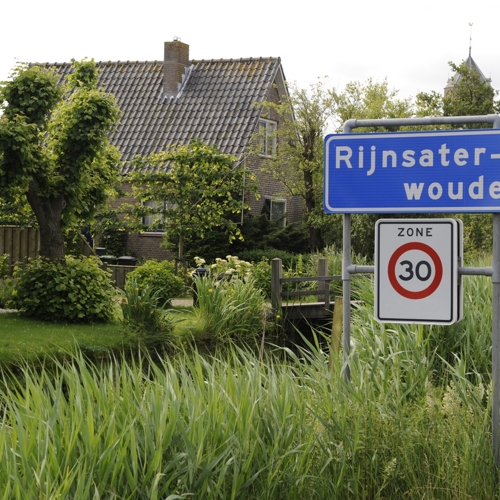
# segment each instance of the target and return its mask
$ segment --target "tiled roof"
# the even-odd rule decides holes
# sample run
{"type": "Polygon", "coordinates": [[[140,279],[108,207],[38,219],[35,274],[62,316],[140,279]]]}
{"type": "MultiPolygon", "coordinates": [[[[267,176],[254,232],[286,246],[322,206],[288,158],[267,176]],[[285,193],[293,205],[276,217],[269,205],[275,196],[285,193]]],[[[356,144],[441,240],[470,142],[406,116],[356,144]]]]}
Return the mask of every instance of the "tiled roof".
{"type": "MultiPolygon", "coordinates": [[[[163,61],[143,62],[97,62],[100,72],[100,82],[105,90],[115,95],[124,114],[120,125],[111,140],[121,151],[123,161],[131,160],[135,155],[144,155],[162,150],[169,145],[186,143],[195,138],[216,146],[225,153],[238,156],[243,153],[251,136],[256,131],[260,109],[252,104],[265,101],[281,67],[279,58],[248,59],[234,60],[208,60],[192,61],[178,95],[172,98],[163,96],[163,61]]],[[[71,63],[46,65],[56,68],[63,77],[71,71],[71,63]]]]}

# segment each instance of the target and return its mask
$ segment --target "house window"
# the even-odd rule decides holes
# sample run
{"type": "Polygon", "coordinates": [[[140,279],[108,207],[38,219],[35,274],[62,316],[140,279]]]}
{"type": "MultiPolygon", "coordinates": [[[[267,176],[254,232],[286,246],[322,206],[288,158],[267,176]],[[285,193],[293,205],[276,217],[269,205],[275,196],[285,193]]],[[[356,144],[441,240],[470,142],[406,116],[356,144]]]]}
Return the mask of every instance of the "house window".
{"type": "Polygon", "coordinates": [[[286,227],[286,199],[281,198],[277,198],[265,197],[265,204],[269,211],[271,221],[279,221],[281,227],[286,227]]]}
{"type": "Polygon", "coordinates": [[[276,151],[276,137],[277,123],[270,120],[260,119],[259,123],[260,141],[261,139],[260,148],[260,154],[264,156],[271,156],[275,155],[276,151]]]}
{"type": "Polygon", "coordinates": [[[163,232],[163,230],[158,228],[153,228],[154,224],[163,219],[161,212],[161,210],[166,208],[167,205],[165,201],[162,208],[162,204],[156,201],[152,200],[148,200],[141,203],[145,207],[151,207],[158,208],[158,214],[153,214],[142,217],[142,223],[145,228],[145,232],[163,232]]]}

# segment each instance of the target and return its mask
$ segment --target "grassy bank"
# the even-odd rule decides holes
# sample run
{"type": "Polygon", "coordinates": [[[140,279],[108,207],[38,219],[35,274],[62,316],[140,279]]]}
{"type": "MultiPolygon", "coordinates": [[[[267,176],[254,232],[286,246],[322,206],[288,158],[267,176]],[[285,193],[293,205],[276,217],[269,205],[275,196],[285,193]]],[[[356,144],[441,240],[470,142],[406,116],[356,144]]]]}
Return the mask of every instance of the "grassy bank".
{"type": "Polygon", "coordinates": [[[121,349],[124,343],[123,325],[119,321],[107,323],[91,325],[51,323],[23,317],[18,313],[12,312],[0,314],[0,365],[18,364],[22,361],[33,362],[41,360],[46,357],[52,358],[66,355],[79,349],[85,351],[104,353],[121,349]]]}

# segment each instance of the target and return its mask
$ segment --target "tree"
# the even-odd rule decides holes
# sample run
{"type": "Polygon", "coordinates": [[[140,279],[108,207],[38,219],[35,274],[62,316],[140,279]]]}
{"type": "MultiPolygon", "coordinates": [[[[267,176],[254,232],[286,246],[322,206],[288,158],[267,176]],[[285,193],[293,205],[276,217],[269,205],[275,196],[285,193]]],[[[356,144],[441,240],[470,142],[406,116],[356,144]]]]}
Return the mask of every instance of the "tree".
{"type": "Polygon", "coordinates": [[[325,234],[335,232],[334,238],[338,240],[337,218],[323,212],[323,195],[324,137],[328,129],[335,129],[341,131],[343,123],[349,119],[390,118],[411,116],[412,108],[410,100],[397,99],[397,90],[391,90],[386,80],[380,84],[370,79],[366,83],[354,82],[349,83],[342,92],[326,88],[324,81],[320,80],[308,89],[290,88],[290,97],[278,104],[265,102],[264,107],[277,113],[282,119],[283,125],[277,129],[277,151],[275,156],[265,160],[263,170],[274,178],[282,182],[288,195],[300,195],[304,199],[305,221],[309,229],[311,251],[322,249],[325,234]]]}
{"type": "MultiPolygon", "coordinates": [[[[336,130],[341,133],[344,122],[350,119],[371,119],[394,118],[407,118],[412,116],[413,110],[411,99],[398,99],[398,90],[390,88],[386,79],[381,83],[373,81],[370,77],[365,83],[357,81],[351,82],[347,84],[342,92],[334,92],[333,96],[335,103],[336,130]]],[[[355,132],[362,132],[367,130],[371,132],[376,131],[380,132],[390,130],[385,127],[378,127],[369,129],[357,128],[355,132]]],[[[392,126],[391,131],[396,130],[392,126]]]]}
{"type": "Polygon", "coordinates": [[[119,170],[119,151],[109,143],[108,137],[121,115],[113,96],[98,89],[98,73],[94,61],[73,62],[74,71],[63,85],[58,85],[58,76],[54,71],[40,66],[21,65],[14,70],[12,80],[0,84],[0,101],[3,113],[0,119],[0,195],[6,200],[26,199],[34,213],[40,229],[40,255],[51,260],[63,259],[65,253],[64,228],[90,220],[98,207],[106,201],[116,181],[119,170]]]}
{"type": "MultiPolygon", "coordinates": [[[[459,66],[451,62],[448,65],[455,71],[454,84],[448,94],[443,97],[443,116],[463,116],[484,115],[495,113],[499,110],[499,104],[495,99],[497,93],[491,86],[489,80],[484,80],[481,75],[477,70],[463,62],[459,66]]],[[[479,128],[490,127],[490,124],[468,124],[456,126],[462,128],[479,128]]]]}
{"type": "Polygon", "coordinates": [[[175,146],[162,152],[136,158],[133,163],[133,173],[130,177],[133,187],[134,196],[143,202],[156,202],[149,205],[129,207],[134,216],[152,216],[154,220],[152,228],[163,230],[165,234],[165,244],[173,235],[178,241],[178,257],[182,260],[184,253],[184,238],[186,234],[193,232],[203,237],[206,231],[214,227],[223,227],[230,241],[242,236],[237,223],[242,211],[251,209],[245,201],[247,193],[256,193],[257,189],[254,176],[240,164],[236,164],[236,158],[222,153],[214,146],[207,145],[196,139],[185,145],[175,146]]]}
{"type": "Polygon", "coordinates": [[[324,82],[320,80],[306,89],[300,89],[295,86],[290,86],[290,96],[279,103],[266,102],[261,105],[269,112],[273,111],[280,116],[282,125],[276,130],[277,142],[276,154],[272,157],[266,159],[262,167],[263,171],[282,183],[286,194],[290,196],[300,195],[304,201],[305,215],[305,222],[309,228],[310,250],[314,251],[322,248],[323,243],[320,227],[314,222],[321,216],[322,208],[323,173],[323,138],[331,118],[335,110],[333,96],[330,90],[325,88],[324,82]]]}

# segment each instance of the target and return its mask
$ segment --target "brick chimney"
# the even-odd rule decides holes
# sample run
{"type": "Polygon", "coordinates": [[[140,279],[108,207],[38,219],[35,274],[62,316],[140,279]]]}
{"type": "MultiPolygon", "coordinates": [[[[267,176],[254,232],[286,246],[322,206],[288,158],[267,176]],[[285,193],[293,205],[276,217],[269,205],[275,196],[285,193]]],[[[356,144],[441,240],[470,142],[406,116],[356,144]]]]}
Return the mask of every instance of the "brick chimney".
{"type": "Polygon", "coordinates": [[[182,76],[187,68],[190,66],[189,57],[189,46],[177,39],[171,42],[165,42],[164,47],[164,82],[163,87],[165,96],[170,97],[176,96],[179,90],[182,80],[182,76]]]}

